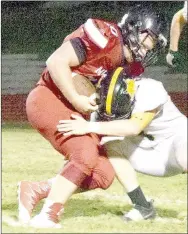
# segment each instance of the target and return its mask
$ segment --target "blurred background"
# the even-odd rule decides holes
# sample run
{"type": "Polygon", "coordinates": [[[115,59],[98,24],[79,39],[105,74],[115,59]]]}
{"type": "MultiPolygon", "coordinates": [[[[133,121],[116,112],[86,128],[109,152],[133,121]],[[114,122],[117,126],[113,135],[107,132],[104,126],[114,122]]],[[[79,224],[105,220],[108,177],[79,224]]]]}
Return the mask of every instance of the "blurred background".
{"type": "MultiPolygon", "coordinates": [[[[41,71],[45,66],[45,62],[48,57],[54,50],[60,46],[65,36],[72,32],[89,18],[101,18],[111,21],[118,22],[127,10],[132,6],[139,4],[146,6],[151,5],[152,8],[160,10],[162,14],[166,15],[170,25],[173,16],[177,11],[183,7],[183,1],[99,1],[1,1],[1,31],[2,73],[2,122],[14,122],[27,121],[25,110],[25,101],[29,92],[35,85],[39,78],[41,71]]],[[[182,112],[187,115],[187,69],[188,71],[187,57],[188,31],[186,26],[181,36],[180,45],[180,52],[182,56],[182,66],[176,70],[168,69],[166,62],[165,55],[161,56],[156,65],[147,69],[146,76],[162,81],[165,87],[169,92],[175,103],[182,112]]]]}

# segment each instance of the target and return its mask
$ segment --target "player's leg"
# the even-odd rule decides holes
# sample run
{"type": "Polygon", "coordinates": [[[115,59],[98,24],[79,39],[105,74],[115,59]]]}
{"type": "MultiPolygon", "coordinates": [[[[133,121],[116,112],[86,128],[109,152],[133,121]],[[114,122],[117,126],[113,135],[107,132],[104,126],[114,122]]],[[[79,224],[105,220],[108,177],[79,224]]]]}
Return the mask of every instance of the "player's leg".
{"type": "MultiPolygon", "coordinates": [[[[34,217],[31,221],[30,224],[35,227],[51,227],[52,223],[50,222],[49,224],[49,220],[53,222],[57,222],[58,221],[57,212],[61,210],[60,208],[62,207],[63,208],[65,203],[69,199],[70,195],[70,191],[69,193],[65,193],[64,190],[67,188],[66,183],[68,183],[69,189],[70,190],[70,187],[69,182],[65,177],[61,176],[57,176],[56,179],[55,183],[52,183],[52,188],[42,210],[39,215],[34,217]],[[56,201],[56,207],[55,207],[51,201],[56,201]],[[59,194],[63,195],[62,199],[61,200],[59,194]],[[59,207],[59,209],[56,208],[62,203],[63,205],[59,207]],[[42,226],[41,226],[41,222],[42,222],[42,226]]],[[[106,157],[102,156],[100,156],[98,160],[98,162],[91,175],[92,176],[87,176],[83,181],[79,188],[81,188],[85,191],[92,189],[99,188],[105,189],[109,187],[112,183],[114,178],[114,171],[109,161],[106,157]]],[[[70,162],[64,167],[63,172],[65,169],[66,172],[66,168],[70,162]]],[[[72,190],[71,195],[75,192],[77,192],[78,191],[72,190]]],[[[74,183],[73,185],[73,190],[74,188],[74,183]]]]}
{"type": "MultiPolygon", "coordinates": [[[[68,188],[64,185],[68,182],[68,186],[69,186],[69,181],[67,180],[62,176],[57,176],[56,179],[56,183],[52,183],[52,188],[47,199],[43,208],[43,209],[38,216],[31,220],[31,225],[39,228],[42,220],[47,228],[49,223],[45,222],[44,214],[46,214],[46,210],[48,210],[48,215],[48,219],[50,219],[54,222],[59,219],[54,219],[54,217],[57,217],[55,212],[57,212],[57,210],[54,211],[54,207],[50,201],[56,201],[56,209],[59,204],[65,204],[69,197],[70,192],[68,195],[64,192],[65,188],[68,188]],[[59,194],[63,195],[62,199],[61,200],[59,194]]],[[[114,171],[107,157],[103,156],[99,156],[98,161],[96,166],[93,170],[91,175],[86,177],[80,185],[79,187],[87,191],[88,190],[98,188],[106,189],[107,188],[112,184],[114,177],[114,171]]],[[[71,162],[68,162],[65,167],[61,173],[62,174],[68,167],[71,162]]],[[[78,192],[74,190],[73,192],[72,190],[71,196],[74,192],[78,192]]],[[[73,183],[73,187],[74,189],[74,185],[73,183]]]]}
{"type": "Polygon", "coordinates": [[[52,184],[52,180],[47,180],[45,181],[34,182],[32,181],[20,181],[18,184],[18,200],[19,206],[18,204],[19,214],[19,220],[23,223],[28,223],[31,217],[32,212],[35,207],[38,203],[39,201],[47,197],[50,191],[52,184]]]}
{"type": "Polygon", "coordinates": [[[83,182],[80,187],[81,189],[86,190],[90,190],[98,188],[105,189],[107,189],[112,183],[114,179],[115,173],[115,172],[109,160],[105,155],[105,152],[100,152],[100,156],[98,158],[97,164],[95,168],[93,170],[92,175],[87,177],[83,182]]]}
{"type": "Polygon", "coordinates": [[[70,160],[70,161],[63,170],[56,178],[53,183],[53,185],[47,200],[44,205],[40,216],[41,218],[42,214],[44,219],[48,217],[53,218],[54,222],[56,222],[58,218],[57,215],[71,195],[73,194],[86,178],[87,176],[91,176],[93,168],[97,165],[98,149],[98,141],[94,141],[90,135],[75,137],[65,137],[60,133],[57,132],[56,127],[60,119],[69,119],[73,111],[69,106],[71,105],[64,101],[58,99],[50,90],[45,87],[39,87],[34,90],[35,94],[27,100],[27,110],[28,118],[33,127],[37,129],[54,147],[58,151],[70,160]],[[55,205],[55,208],[50,201],[53,201],[55,205]],[[48,210],[48,213],[45,211],[48,210]]]}
{"type": "Polygon", "coordinates": [[[178,162],[178,155],[182,160],[182,164],[185,165],[185,162],[187,155],[186,156],[187,151],[186,142],[183,143],[183,139],[181,139],[180,135],[177,135],[177,137],[174,135],[160,142],[159,144],[152,148],[142,149],[143,148],[138,148],[131,154],[130,155],[129,160],[134,169],[141,173],[153,176],[162,177],[166,177],[173,176],[179,174],[183,172],[183,166],[181,166],[178,162]],[[181,145],[179,148],[178,145],[178,141],[181,145]],[[184,145],[185,147],[182,146],[184,145]]]}
{"type": "MultiPolygon", "coordinates": [[[[31,214],[33,210],[40,200],[47,198],[51,189],[52,185],[53,182],[55,178],[54,178],[44,181],[35,181],[37,182],[29,181],[22,181],[19,183],[18,190],[19,210],[20,208],[19,215],[20,215],[19,220],[24,220],[24,222],[28,222],[30,220],[31,214]]],[[[110,162],[107,157],[103,156],[100,156],[98,160],[97,164],[93,171],[91,176],[87,176],[87,177],[82,183],[79,189],[74,193],[77,193],[101,187],[102,189],[106,189],[112,184],[114,177],[115,173],[110,162]]],[[[66,164],[70,163],[69,162],[68,160],[66,164]]]]}
{"type": "MultiPolygon", "coordinates": [[[[35,182],[31,181],[21,181],[19,184],[18,190],[19,210],[19,218],[22,222],[26,223],[30,220],[32,211],[38,203],[41,200],[48,197],[50,191],[52,186],[52,184],[55,178],[54,178],[44,181],[35,182]]],[[[110,162],[105,156],[100,156],[98,160],[97,164],[92,173],[92,175],[87,177],[82,183],[80,187],[75,193],[77,193],[82,192],[101,187],[102,189],[106,189],[112,184],[114,177],[115,172],[114,171],[110,162]]]]}
{"type": "Polygon", "coordinates": [[[183,173],[187,173],[188,172],[187,165],[187,156],[188,158],[187,151],[187,120],[185,126],[185,127],[179,131],[174,138],[173,144],[174,148],[175,157],[179,166],[181,167],[183,173]]]}
{"type": "Polygon", "coordinates": [[[136,173],[134,169],[129,161],[125,156],[132,153],[137,149],[134,145],[130,145],[128,140],[124,141],[116,141],[106,144],[107,151],[108,155],[116,173],[117,178],[124,188],[133,204],[134,204],[134,208],[126,214],[124,215],[123,219],[126,221],[132,221],[130,220],[136,221],[146,219],[151,219],[155,217],[155,210],[153,207],[152,201],[147,201],[137,179],[136,173]]]}
{"type": "MultiPolygon", "coordinates": [[[[87,157],[83,158],[78,157],[83,154],[83,145],[86,152],[84,144],[84,138],[83,136],[80,142],[78,137],[76,140],[71,138],[69,139],[58,133],[56,127],[60,119],[70,119],[70,116],[73,111],[69,103],[64,100],[62,101],[47,88],[43,86],[37,86],[30,94],[27,100],[26,107],[28,119],[32,126],[40,132],[53,146],[57,150],[61,153],[66,157],[70,159],[71,161],[64,171],[55,178],[52,189],[50,191],[49,198],[48,200],[53,200],[59,208],[60,209],[62,208],[62,204],[66,202],[67,200],[78,187],[81,182],[85,179],[88,174],[90,175],[92,169],[96,164],[95,160],[91,154],[90,161],[87,157]],[[56,193],[56,188],[61,188],[60,192],[56,193]],[[72,153],[69,149],[73,149],[76,150],[72,153]],[[78,143],[79,140],[80,146],[78,143]]],[[[52,211],[53,205],[47,201],[45,206],[50,206],[48,210],[52,211]]],[[[88,139],[88,136],[84,137],[88,139]]],[[[55,215],[53,215],[56,219],[55,215]]]]}

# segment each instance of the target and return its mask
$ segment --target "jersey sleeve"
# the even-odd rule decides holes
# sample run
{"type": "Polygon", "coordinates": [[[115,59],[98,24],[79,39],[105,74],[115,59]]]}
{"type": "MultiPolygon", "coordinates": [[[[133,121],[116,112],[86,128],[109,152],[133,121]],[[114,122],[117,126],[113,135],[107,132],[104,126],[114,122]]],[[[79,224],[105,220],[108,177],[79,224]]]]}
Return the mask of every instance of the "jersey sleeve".
{"type": "Polygon", "coordinates": [[[155,109],[163,105],[167,102],[168,98],[168,94],[164,88],[163,84],[161,82],[147,78],[145,80],[141,80],[139,85],[137,91],[135,98],[135,105],[133,111],[133,115],[134,113],[150,111],[155,109]]]}
{"type": "Polygon", "coordinates": [[[86,49],[84,44],[80,38],[76,37],[77,38],[70,39],[70,41],[72,45],[79,60],[80,64],[82,64],[86,59],[86,49]]]}
{"type": "Polygon", "coordinates": [[[101,49],[103,49],[107,46],[108,42],[108,38],[104,35],[104,29],[102,30],[100,29],[98,25],[97,25],[95,20],[90,18],[90,19],[87,20],[83,27],[84,30],[89,39],[96,45],[101,49]]]}
{"type": "Polygon", "coordinates": [[[183,9],[183,16],[186,21],[187,21],[187,1],[185,1],[183,9]]]}

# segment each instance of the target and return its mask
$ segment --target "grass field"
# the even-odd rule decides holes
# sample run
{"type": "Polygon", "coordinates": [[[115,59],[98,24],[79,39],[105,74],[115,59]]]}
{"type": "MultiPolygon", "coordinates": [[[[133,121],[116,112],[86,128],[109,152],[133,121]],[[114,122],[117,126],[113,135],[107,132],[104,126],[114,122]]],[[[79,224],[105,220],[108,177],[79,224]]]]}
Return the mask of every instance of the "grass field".
{"type": "MultiPolygon", "coordinates": [[[[5,217],[17,218],[17,182],[21,180],[44,180],[53,177],[58,171],[63,164],[63,158],[56,151],[52,149],[51,145],[27,125],[20,125],[4,124],[2,127],[2,233],[187,233],[187,175],[180,175],[169,178],[157,178],[144,175],[138,174],[139,181],[145,193],[151,198],[155,200],[155,205],[158,215],[155,221],[144,221],[137,223],[124,223],[121,219],[121,211],[128,211],[131,207],[125,194],[119,183],[115,180],[111,187],[107,191],[95,190],[80,194],[74,195],[66,205],[64,214],[61,223],[64,228],[55,230],[45,229],[36,229],[25,227],[13,227],[4,222],[5,217]]],[[[42,201],[37,207],[34,214],[41,209],[42,201]]]]}

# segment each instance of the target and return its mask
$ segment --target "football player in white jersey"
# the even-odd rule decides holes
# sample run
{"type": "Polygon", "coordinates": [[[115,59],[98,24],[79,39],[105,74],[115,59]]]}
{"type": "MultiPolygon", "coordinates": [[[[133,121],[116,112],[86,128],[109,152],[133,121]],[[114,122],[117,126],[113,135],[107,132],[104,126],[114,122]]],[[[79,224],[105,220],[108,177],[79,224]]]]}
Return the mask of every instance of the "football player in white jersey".
{"type": "MultiPolygon", "coordinates": [[[[123,72],[123,68],[120,67],[115,70],[111,76],[111,81],[105,79],[101,82],[100,95],[101,102],[99,106],[99,110],[95,118],[99,122],[88,122],[78,116],[71,116],[76,120],[61,120],[57,129],[65,135],[80,135],[93,132],[102,135],[107,135],[101,138],[101,144],[105,144],[110,160],[115,170],[117,177],[128,193],[131,191],[135,193],[139,191],[139,185],[136,176],[135,170],[142,173],[155,176],[173,176],[187,171],[187,117],[181,113],[173,103],[170,98],[162,83],[158,81],[148,78],[143,78],[139,80],[135,80],[127,79],[123,72]]],[[[143,207],[135,206],[133,210],[124,215],[124,220],[137,220],[146,219],[152,210],[143,209],[143,207]]]]}
{"type": "Polygon", "coordinates": [[[175,13],[172,19],[170,33],[170,44],[169,51],[166,57],[167,64],[173,67],[175,67],[179,64],[180,60],[180,56],[178,50],[179,41],[183,28],[188,21],[187,20],[187,1],[184,2],[184,6],[182,9],[175,13]]]}

